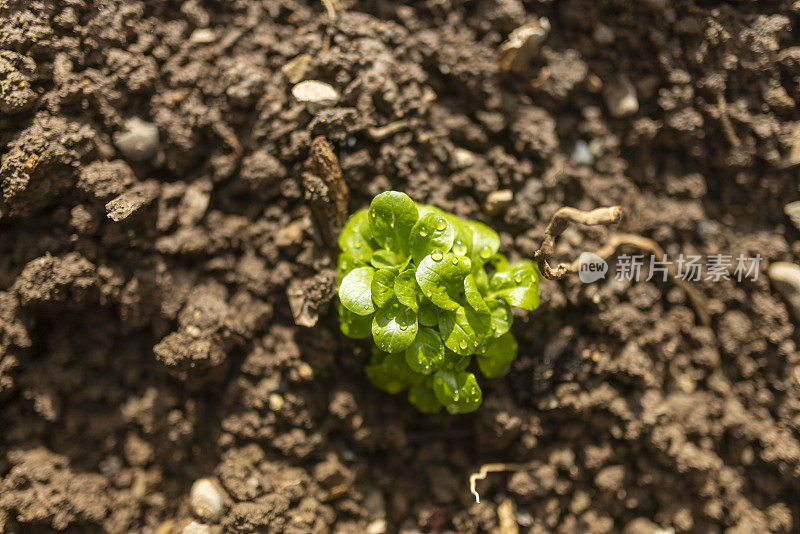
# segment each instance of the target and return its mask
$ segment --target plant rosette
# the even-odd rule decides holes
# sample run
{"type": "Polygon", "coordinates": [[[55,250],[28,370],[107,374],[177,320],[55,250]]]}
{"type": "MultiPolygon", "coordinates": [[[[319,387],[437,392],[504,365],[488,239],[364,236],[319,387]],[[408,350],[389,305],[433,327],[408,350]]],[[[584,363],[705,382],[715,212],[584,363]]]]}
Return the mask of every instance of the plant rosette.
{"type": "Polygon", "coordinates": [[[483,223],[463,219],[432,206],[418,205],[404,193],[389,190],[376,196],[368,209],[359,210],[349,218],[339,238],[338,281],[340,328],[346,336],[358,339],[372,338],[375,350],[365,372],[375,386],[390,393],[407,392],[408,400],[422,412],[435,413],[443,407],[450,413],[467,413],[476,410],[482,401],[482,392],[471,366],[473,360],[486,378],[497,378],[517,356],[517,343],[510,330],[512,322],[511,306],[532,310],[538,307],[540,273],[535,263],[525,260],[510,264],[499,251],[499,236],[483,223]]]}

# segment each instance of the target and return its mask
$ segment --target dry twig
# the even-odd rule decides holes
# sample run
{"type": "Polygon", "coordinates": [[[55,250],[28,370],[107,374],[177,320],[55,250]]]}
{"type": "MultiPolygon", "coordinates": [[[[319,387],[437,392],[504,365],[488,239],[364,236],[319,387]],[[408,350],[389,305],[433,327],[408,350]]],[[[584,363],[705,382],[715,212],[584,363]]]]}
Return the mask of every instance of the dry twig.
{"type": "Polygon", "coordinates": [[[477,503],[480,503],[480,496],[476,488],[476,484],[477,480],[484,480],[489,473],[506,472],[515,472],[527,470],[533,468],[532,464],[495,463],[494,463],[492,464],[485,464],[480,467],[478,473],[472,473],[469,478],[470,491],[475,497],[477,503]]]}
{"type": "Polygon", "coordinates": [[[563,207],[556,211],[546,229],[542,245],[534,254],[534,258],[537,262],[542,275],[546,278],[553,280],[561,279],[570,272],[577,272],[577,267],[573,271],[571,264],[560,264],[553,270],[548,262],[554,253],[555,239],[566,230],[570,223],[580,224],[589,226],[614,224],[620,221],[622,212],[620,205],[611,207],[599,208],[588,212],[569,207],[563,207]]]}
{"type": "MultiPolygon", "coordinates": [[[[568,274],[578,272],[579,260],[577,259],[570,263],[561,263],[554,270],[548,263],[554,252],[555,240],[571,223],[587,225],[601,225],[617,223],[621,217],[621,207],[615,206],[606,208],[599,208],[588,212],[567,207],[559,209],[552,218],[545,231],[545,235],[541,248],[534,253],[534,259],[538,262],[540,271],[546,279],[559,280],[568,274]]],[[[662,261],[665,256],[663,249],[652,239],[633,234],[617,234],[611,236],[605,245],[594,253],[605,261],[616,253],[617,249],[622,246],[631,246],[649,252],[662,261]]],[[[670,263],[667,267],[667,272],[675,283],[686,293],[694,308],[700,323],[706,326],[710,325],[710,317],[708,313],[706,300],[700,292],[688,282],[678,277],[677,267],[670,263]]]]}

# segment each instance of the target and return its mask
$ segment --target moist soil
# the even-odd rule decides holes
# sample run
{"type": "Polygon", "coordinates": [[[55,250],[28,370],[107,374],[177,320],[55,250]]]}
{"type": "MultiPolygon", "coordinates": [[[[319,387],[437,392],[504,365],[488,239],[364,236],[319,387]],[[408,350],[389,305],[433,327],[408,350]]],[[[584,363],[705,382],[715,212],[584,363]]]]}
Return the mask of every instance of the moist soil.
{"type": "Polygon", "coordinates": [[[800,235],[782,209],[798,197],[800,66],[800,8],[796,2],[428,0],[419,2],[254,0],[2,0],[0,4],[0,484],[0,532],[355,532],[625,532],[790,532],[800,530],[800,358],[797,321],[764,272],[770,263],[800,259],[800,235]],[[544,281],[540,308],[515,316],[520,356],[503,378],[482,381],[485,402],[476,413],[459,416],[418,414],[402,397],[379,392],[363,376],[369,348],[340,334],[333,305],[332,217],[319,217],[326,184],[308,178],[315,138],[326,138],[339,162],[351,212],[390,188],[497,228],[504,254],[531,258],[555,209],[621,205],[625,218],[616,228],[569,229],[558,241],[556,257],[564,262],[601,246],[612,232],[634,233],[654,240],[670,255],[762,256],[758,279],[694,281],[704,301],[694,304],[675,281],[544,281]],[[501,45],[515,28],[547,16],[550,33],[515,72],[500,67],[501,45]],[[210,519],[195,517],[188,494],[193,481],[210,477],[223,496],[222,514],[210,519]],[[337,102],[299,103],[290,90],[300,79],[327,82],[340,94],[337,102]],[[523,463],[525,468],[479,480],[480,504],[469,494],[468,475],[484,463],[523,463]],[[298,327],[289,302],[300,295],[308,304],[298,327]],[[499,189],[513,192],[511,202],[496,204],[499,189]]]}

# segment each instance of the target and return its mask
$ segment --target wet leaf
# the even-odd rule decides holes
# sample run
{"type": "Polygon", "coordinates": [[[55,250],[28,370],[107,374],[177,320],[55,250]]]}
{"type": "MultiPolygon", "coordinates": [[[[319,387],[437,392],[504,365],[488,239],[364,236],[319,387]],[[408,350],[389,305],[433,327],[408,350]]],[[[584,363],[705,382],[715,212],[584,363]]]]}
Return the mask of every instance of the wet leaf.
{"type": "MultiPolygon", "coordinates": [[[[416,281],[414,268],[401,272],[395,279],[394,284],[394,292],[399,302],[415,311],[419,310],[419,289],[416,281]]],[[[421,317],[419,322],[422,322],[421,317]]]]}
{"type": "Polygon", "coordinates": [[[422,412],[425,413],[437,413],[442,410],[442,405],[438,400],[433,390],[429,387],[423,384],[419,384],[409,388],[408,397],[409,402],[422,412]]]}
{"type": "Polygon", "coordinates": [[[458,354],[464,356],[474,353],[479,346],[480,342],[489,330],[491,320],[489,314],[480,314],[469,308],[460,306],[455,310],[439,312],[439,330],[446,347],[458,354]]]}
{"type": "Polygon", "coordinates": [[[539,294],[538,290],[539,274],[537,266],[528,259],[511,265],[509,270],[494,273],[490,279],[488,296],[492,298],[503,298],[508,304],[529,310],[533,310],[539,306],[539,294]]]}
{"type": "Polygon", "coordinates": [[[362,316],[355,314],[340,304],[339,307],[339,317],[340,327],[343,333],[350,338],[359,339],[366,338],[371,336],[371,330],[373,314],[362,316]]]}
{"type": "Polygon", "coordinates": [[[367,376],[374,385],[380,389],[393,394],[398,393],[412,385],[420,383],[424,380],[425,376],[413,372],[406,363],[402,352],[396,353],[379,353],[373,358],[373,362],[366,366],[365,371],[367,376]]]}
{"type": "Polygon", "coordinates": [[[433,379],[433,390],[437,399],[451,414],[472,412],[480,405],[482,398],[482,393],[473,374],[465,371],[453,371],[441,370],[436,372],[433,379]]]}
{"type": "Polygon", "coordinates": [[[488,378],[495,378],[501,375],[511,362],[515,360],[517,356],[518,347],[517,343],[512,334],[506,333],[501,336],[489,340],[482,354],[478,354],[477,361],[478,365],[482,373],[488,378]]]}
{"type": "Polygon", "coordinates": [[[343,279],[338,290],[341,303],[349,310],[358,315],[369,315],[375,311],[371,291],[371,285],[375,270],[371,267],[362,267],[351,270],[343,279]]]}
{"type": "Polygon", "coordinates": [[[369,210],[369,224],[374,239],[384,249],[391,250],[403,255],[407,255],[409,250],[408,239],[412,228],[418,220],[418,212],[415,202],[404,193],[393,191],[389,191],[377,195],[371,203],[369,210]]]}
{"type": "Polygon", "coordinates": [[[377,307],[381,308],[389,302],[394,296],[394,291],[395,279],[397,275],[397,271],[393,269],[381,269],[375,272],[371,284],[371,288],[372,298],[377,307]]]}
{"type": "Polygon", "coordinates": [[[445,354],[445,347],[438,332],[428,327],[422,327],[419,330],[413,342],[406,348],[405,353],[406,362],[413,371],[423,374],[430,374],[437,370],[444,364],[445,354]]]}
{"type": "Polygon", "coordinates": [[[443,254],[449,251],[453,243],[455,235],[455,228],[442,216],[436,213],[430,212],[421,216],[420,218],[411,230],[409,239],[411,254],[414,262],[418,264],[428,255],[434,252],[438,252],[443,254]]]}
{"type": "Polygon", "coordinates": [[[490,311],[486,303],[477,286],[475,279],[471,273],[464,278],[464,288],[466,301],[473,309],[481,313],[489,314],[490,311]]]}
{"type": "Polygon", "coordinates": [[[352,215],[345,225],[339,237],[338,242],[340,250],[349,255],[355,262],[365,264],[370,261],[375,243],[372,239],[370,230],[367,210],[362,209],[352,215]]]}
{"type": "Polygon", "coordinates": [[[416,279],[424,295],[437,306],[446,310],[453,310],[459,307],[458,299],[458,292],[463,290],[463,277],[471,271],[471,264],[469,259],[450,252],[443,254],[436,252],[422,259],[417,267],[416,274],[416,279]]]}
{"type": "Polygon", "coordinates": [[[502,301],[496,300],[487,300],[487,305],[490,310],[491,316],[491,324],[490,328],[492,337],[499,337],[509,331],[513,321],[513,317],[509,305],[502,301]]]}
{"type": "Polygon", "coordinates": [[[380,350],[391,353],[405,350],[415,339],[418,329],[417,315],[409,308],[400,304],[395,299],[376,312],[372,325],[372,332],[375,343],[380,350]]]}

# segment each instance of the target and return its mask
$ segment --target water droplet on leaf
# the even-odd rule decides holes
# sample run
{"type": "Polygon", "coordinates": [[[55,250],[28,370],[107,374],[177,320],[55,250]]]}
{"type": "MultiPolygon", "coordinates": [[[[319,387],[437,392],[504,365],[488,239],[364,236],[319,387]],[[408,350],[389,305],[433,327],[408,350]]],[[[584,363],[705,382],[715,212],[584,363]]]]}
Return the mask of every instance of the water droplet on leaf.
{"type": "Polygon", "coordinates": [[[433,253],[432,252],[431,256],[434,261],[441,261],[443,257],[443,254],[437,251],[433,253]]]}
{"type": "Polygon", "coordinates": [[[447,223],[444,219],[440,219],[440,220],[435,228],[439,231],[443,231],[447,227],[447,223]]]}
{"type": "Polygon", "coordinates": [[[461,340],[459,343],[459,347],[463,350],[467,348],[467,344],[466,340],[461,340]]]}
{"type": "Polygon", "coordinates": [[[481,250],[479,254],[481,258],[485,259],[489,259],[491,256],[491,248],[488,246],[484,246],[481,250]]]}
{"type": "Polygon", "coordinates": [[[424,229],[420,229],[419,231],[419,235],[422,237],[426,237],[428,234],[428,232],[424,229]]]}

